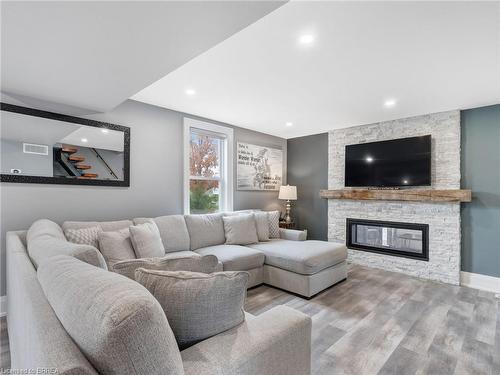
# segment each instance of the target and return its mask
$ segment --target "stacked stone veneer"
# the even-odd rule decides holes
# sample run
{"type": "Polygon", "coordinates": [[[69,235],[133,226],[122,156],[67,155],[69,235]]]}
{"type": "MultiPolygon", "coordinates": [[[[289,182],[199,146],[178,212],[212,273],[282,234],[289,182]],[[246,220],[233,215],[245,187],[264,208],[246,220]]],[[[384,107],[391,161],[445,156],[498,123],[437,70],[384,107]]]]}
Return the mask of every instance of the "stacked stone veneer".
{"type": "MultiPolygon", "coordinates": [[[[429,262],[349,249],[348,260],[353,263],[400,272],[414,276],[458,285],[460,277],[460,258],[461,240],[460,217],[460,203],[441,203],[345,200],[330,199],[328,207],[328,231],[329,241],[346,241],[346,218],[378,220],[429,224],[429,262]]],[[[432,138],[432,189],[460,189],[460,114],[458,110],[335,130],[329,133],[329,189],[344,189],[345,145],[379,141],[430,134],[432,138]]]]}

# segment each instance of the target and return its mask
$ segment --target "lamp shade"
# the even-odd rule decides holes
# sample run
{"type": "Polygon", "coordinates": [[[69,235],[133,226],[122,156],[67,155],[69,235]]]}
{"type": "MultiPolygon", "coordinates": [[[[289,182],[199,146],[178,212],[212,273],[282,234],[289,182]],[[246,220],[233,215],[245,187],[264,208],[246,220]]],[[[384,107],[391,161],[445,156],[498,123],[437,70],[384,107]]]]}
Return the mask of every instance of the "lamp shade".
{"type": "Polygon", "coordinates": [[[279,197],[277,198],[284,200],[297,200],[297,191],[296,186],[293,186],[288,185],[284,186],[281,186],[279,192],[279,197]]]}

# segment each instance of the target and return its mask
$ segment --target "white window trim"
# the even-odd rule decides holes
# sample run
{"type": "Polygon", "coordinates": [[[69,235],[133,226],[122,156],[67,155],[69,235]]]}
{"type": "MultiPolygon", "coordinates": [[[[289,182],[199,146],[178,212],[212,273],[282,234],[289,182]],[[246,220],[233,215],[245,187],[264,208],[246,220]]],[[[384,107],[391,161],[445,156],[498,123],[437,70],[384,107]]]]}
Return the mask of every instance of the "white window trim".
{"type": "Polygon", "coordinates": [[[184,214],[190,214],[190,200],[189,189],[190,175],[189,171],[190,149],[190,134],[192,128],[204,130],[208,132],[223,134],[225,138],[224,146],[222,152],[222,163],[223,183],[221,189],[223,198],[220,209],[222,211],[233,211],[233,155],[234,142],[233,129],[228,127],[217,125],[207,122],[185,117],[184,120],[183,143],[184,152],[183,157],[183,198],[184,214]]]}

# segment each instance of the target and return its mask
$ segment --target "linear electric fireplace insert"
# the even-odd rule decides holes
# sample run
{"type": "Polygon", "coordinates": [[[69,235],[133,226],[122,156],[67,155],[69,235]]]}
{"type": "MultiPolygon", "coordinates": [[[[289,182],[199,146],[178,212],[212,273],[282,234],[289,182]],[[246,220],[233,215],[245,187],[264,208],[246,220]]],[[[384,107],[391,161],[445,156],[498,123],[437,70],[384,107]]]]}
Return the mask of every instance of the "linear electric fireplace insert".
{"type": "Polygon", "coordinates": [[[367,220],[347,218],[346,226],[347,230],[346,236],[347,240],[347,247],[353,249],[379,253],[428,261],[428,224],[423,224],[381,221],[367,220]]]}

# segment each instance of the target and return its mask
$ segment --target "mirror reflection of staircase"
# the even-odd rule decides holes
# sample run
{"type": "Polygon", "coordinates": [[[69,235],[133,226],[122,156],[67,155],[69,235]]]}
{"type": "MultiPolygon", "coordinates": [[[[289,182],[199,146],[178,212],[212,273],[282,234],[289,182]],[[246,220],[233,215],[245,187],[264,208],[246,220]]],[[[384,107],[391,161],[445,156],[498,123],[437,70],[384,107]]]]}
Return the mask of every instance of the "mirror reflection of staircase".
{"type": "Polygon", "coordinates": [[[54,147],[54,177],[75,177],[79,179],[94,179],[98,177],[97,173],[88,172],[93,166],[82,163],[85,162],[85,157],[77,155],[78,151],[78,148],[72,146],[62,145],[62,147],[54,147]]]}

